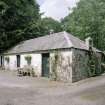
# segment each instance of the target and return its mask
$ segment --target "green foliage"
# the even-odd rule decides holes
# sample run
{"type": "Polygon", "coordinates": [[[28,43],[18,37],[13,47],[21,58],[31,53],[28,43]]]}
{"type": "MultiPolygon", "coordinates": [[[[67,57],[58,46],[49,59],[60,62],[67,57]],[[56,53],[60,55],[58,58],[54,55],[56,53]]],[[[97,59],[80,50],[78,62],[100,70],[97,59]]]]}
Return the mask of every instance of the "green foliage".
{"type": "Polygon", "coordinates": [[[73,12],[66,17],[62,21],[62,25],[64,29],[65,30],[73,34],[74,35],[78,36],[80,39],[84,39],[89,36],[91,36],[93,39],[95,47],[96,47],[102,50],[105,50],[105,1],[103,0],[80,0],[80,1],[77,5],[77,7],[73,8],[73,12]]]}
{"type": "Polygon", "coordinates": [[[15,0],[15,3],[14,0],[1,0],[0,3],[0,52],[6,50],[15,44],[21,41],[35,37],[37,37],[37,33],[39,32],[37,23],[41,17],[39,11],[39,6],[36,2],[35,0],[15,0]],[[34,30],[36,31],[33,31],[34,30]]]}
{"type": "Polygon", "coordinates": [[[54,55],[51,59],[52,64],[51,67],[52,71],[51,75],[51,79],[56,81],[58,78],[57,71],[57,67],[59,63],[59,53],[58,52],[54,52],[54,55]]]}
{"type": "Polygon", "coordinates": [[[88,71],[90,77],[91,76],[96,76],[102,74],[102,69],[100,68],[101,64],[100,58],[98,58],[98,56],[96,52],[91,48],[89,52],[89,63],[88,61],[89,67],[89,73],[88,71]]]}
{"type": "Polygon", "coordinates": [[[95,53],[91,52],[88,53],[90,53],[89,56],[89,63],[88,61],[89,65],[89,76],[95,76],[96,74],[96,66],[95,62],[96,58],[95,60],[96,56],[95,53]]]}
{"type": "Polygon", "coordinates": [[[10,58],[9,57],[5,57],[6,62],[9,64],[10,60],[10,58]]]}
{"type": "Polygon", "coordinates": [[[25,56],[25,60],[26,60],[28,65],[32,65],[31,64],[32,57],[30,55],[26,55],[28,56],[25,56]]]}
{"type": "Polygon", "coordinates": [[[50,30],[52,30],[56,33],[57,32],[59,32],[63,30],[61,26],[61,23],[51,18],[46,18],[48,17],[44,18],[43,18],[41,22],[43,27],[44,27],[44,30],[45,34],[49,34],[50,32],[50,30]]]}

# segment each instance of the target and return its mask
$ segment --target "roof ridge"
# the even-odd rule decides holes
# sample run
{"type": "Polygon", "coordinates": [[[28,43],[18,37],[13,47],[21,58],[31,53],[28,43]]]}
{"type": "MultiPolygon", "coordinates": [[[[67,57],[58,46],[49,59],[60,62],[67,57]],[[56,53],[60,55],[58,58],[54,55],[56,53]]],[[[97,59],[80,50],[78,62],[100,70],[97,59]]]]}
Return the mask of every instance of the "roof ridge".
{"type": "MultiPolygon", "coordinates": [[[[47,37],[59,34],[59,33],[63,33],[64,31],[60,32],[58,32],[51,34],[49,34],[37,37],[31,39],[25,40],[26,41],[37,39],[45,37],[47,37]]],[[[23,42],[24,42],[24,41],[23,41],[23,42]]]]}
{"type": "Polygon", "coordinates": [[[66,33],[70,35],[76,39],[84,43],[85,45],[85,42],[86,41],[82,40],[76,36],[75,36],[70,33],[66,32],[66,33]]]}
{"type": "Polygon", "coordinates": [[[71,47],[72,46],[73,48],[73,45],[68,36],[67,32],[64,31],[64,38],[65,38],[67,42],[69,47],[71,47]]]}

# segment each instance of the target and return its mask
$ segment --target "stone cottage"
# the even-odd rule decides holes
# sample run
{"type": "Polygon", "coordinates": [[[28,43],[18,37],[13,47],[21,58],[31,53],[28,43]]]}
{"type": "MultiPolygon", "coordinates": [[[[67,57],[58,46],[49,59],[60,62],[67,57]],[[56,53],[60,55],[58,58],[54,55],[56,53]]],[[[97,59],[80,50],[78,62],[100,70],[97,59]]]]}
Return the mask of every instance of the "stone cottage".
{"type": "Polygon", "coordinates": [[[11,70],[17,70],[17,68],[24,68],[24,66],[28,65],[27,62],[26,58],[30,57],[31,59],[30,64],[34,69],[35,74],[38,76],[48,77],[53,78],[59,80],[71,82],[75,82],[89,77],[89,71],[90,65],[89,67],[89,62],[90,56],[89,58],[90,47],[91,49],[96,56],[95,59],[97,62],[98,63],[92,66],[98,67],[97,68],[98,72],[101,72],[101,68],[102,52],[93,47],[91,38],[87,38],[86,41],[83,41],[66,32],[58,32],[60,33],[56,33],[33,39],[24,41],[20,43],[16,46],[4,53],[0,55],[0,65],[11,70]]]}

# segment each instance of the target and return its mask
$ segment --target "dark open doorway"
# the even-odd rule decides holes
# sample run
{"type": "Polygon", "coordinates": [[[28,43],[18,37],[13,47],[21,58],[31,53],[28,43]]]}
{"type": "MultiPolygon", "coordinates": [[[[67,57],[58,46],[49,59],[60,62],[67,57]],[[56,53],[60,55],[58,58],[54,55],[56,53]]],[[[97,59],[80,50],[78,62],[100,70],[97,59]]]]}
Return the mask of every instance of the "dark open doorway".
{"type": "Polygon", "coordinates": [[[20,67],[20,55],[17,55],[17,67],[20,67]]]}
{"type": "Polygon", "coordinates": [[[3,65],[4,67],[4,56],[1,56],[1,63],[0,61],[2,67],[3,65]]]}
{"type": "Polygon", "coordinates": [[[42,76],[45,77],[49,77],[49,69],[50,65],[49,60],[49,53],[44,53],[46,54],[42,54],[42,76]]]}

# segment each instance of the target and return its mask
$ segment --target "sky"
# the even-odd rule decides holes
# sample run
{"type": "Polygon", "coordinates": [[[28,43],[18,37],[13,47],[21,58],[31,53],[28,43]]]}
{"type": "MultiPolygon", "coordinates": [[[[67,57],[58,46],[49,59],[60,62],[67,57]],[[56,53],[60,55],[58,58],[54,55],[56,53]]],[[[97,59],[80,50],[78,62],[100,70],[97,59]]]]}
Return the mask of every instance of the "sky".
{"type": "Polygon", "coordinates": [[[54,18],[54,19],[59,21],[60,19],[65,17],[66,16],[70,13],[70,10],[67,8],[72,8],[76,6],[76,3],[80,0],[37,0],[38,4],[39,2],[40,8],[40,12],[43,13],[44,11],[44,16],[50,17],[54,18]]]}

